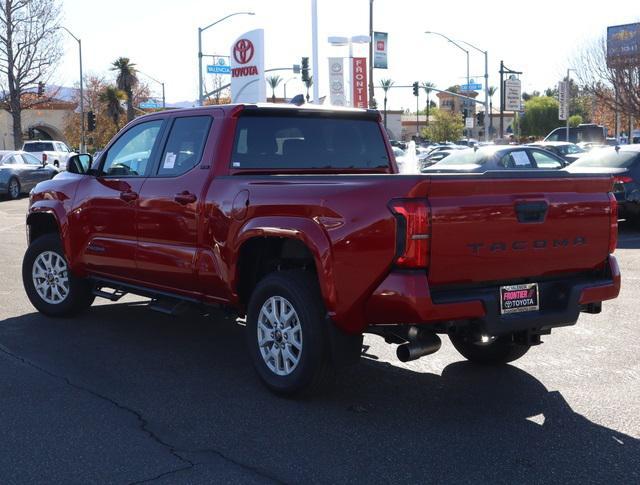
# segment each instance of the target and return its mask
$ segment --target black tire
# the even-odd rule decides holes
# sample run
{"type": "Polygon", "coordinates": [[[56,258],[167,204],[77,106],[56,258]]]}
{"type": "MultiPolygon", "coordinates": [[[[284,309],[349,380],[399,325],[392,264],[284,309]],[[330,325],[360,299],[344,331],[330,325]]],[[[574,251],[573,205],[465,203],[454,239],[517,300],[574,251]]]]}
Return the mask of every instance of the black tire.
{"type": "Polygon", "coordinates": [[[291,270],[269,274],[260,281],[251,296],[248,308],[246,328],[246,340],[251,359],[258,374],[265,385],[276,394],[287,396],[316,394],[330,387],[335,377],[335,369],[331,357],[325,311],[317,281],[314,275],[302,270],[291,270]],[[287,375],[279,375],[270,369],[262,355],[258,340],[258,319],[263,305],[273,296],[285,298],[291,305],[297,314],[302,336],[302,345],[297,366],[287,375]]]}
{"type": "Polygon", "coordinates": [[[7,196],[9,200],[13,200],[19,198],[22,189],[21,188],[19,180],[15,177],[12,177],[9,181],[7,185],[7,196]],[[17,192],[12,188],[14,184],[17,185],[17,192]]]}
{"type": "Polygon", "coordinates": [[[26,252],[23,261],[22,270],[23,284],[29,300],[38,311],[52,317],[64,317],[76,315],[90,307],[96,297],[92,293],[92,286],[87,280],[75,277],[70,271],[65,272],[69,282],[69,290],[67,296],[61,302],[52,304],[42,298],[36,289],[32,273],[35,262],[39,255],[45,252],[54,252],[67,263],[58,234],[45,234],[31,243],[26,252]]]}
{"type": "Polygon", "coordinates": [[[466,336],[454,335],[449,335],[450,339],[453,345],[458,352],[469,361],[480,364],[493,365],[505,364],[517,360],[526,354],[530,348],[530,345],[525,345],[515,344],[512,339],[511,335],[498,337],[490,343],[482,343],[472,340],[466,336]]]}

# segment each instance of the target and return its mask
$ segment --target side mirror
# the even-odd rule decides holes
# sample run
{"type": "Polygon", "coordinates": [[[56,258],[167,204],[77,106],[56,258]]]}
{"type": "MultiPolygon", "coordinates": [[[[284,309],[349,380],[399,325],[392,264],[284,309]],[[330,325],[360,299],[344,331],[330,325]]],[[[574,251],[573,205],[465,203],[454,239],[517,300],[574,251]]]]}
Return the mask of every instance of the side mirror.
{"type": "Polygon", "coordinates": [[[87,154],[79,154],[71,156],[68,160],[67,165],[67,172],[74,173],[83,175],[87,173],[91,167],[92,159],[91,155],[87,154]]]}

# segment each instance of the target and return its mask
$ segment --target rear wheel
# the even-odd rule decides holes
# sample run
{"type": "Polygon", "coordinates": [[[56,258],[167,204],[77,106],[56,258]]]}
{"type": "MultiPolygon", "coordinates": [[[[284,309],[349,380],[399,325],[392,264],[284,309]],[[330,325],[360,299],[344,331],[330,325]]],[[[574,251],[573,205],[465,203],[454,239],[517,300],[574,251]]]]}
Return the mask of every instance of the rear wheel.
{"type": "Polygon", "coordinates": [[[21,192],[21,187],[19,182],[17,178],[13,177],[12,177],[8,183],[7,194],[9,198],[9,199],[13,200],[18,198],[21,192]]]}
{"type": "Polygon", "coordinates": [[[70,316],[85,310],[93,303],[94,297],[90,283],[83,279],[75,277],[69,270],[67,261],[57,234],[45,234],[31,243],[24,256],[22,270],[23,282],[28,298],[37,310],[49,316],[58,317],[70,316]]]}
{"type": "Polygon", "coordinates": [[[316,279],[312,274],[302,270],[292,270],[273,273],[265,277],[257,286],[250,299],[247,318],[246,338],[250,354],[255,368],[263,383],[273,392],[284,395],[305,394],[313,394],[327,387],[332,381],[335,374],[329,347],[324,308],[316,279]]]}
{"type": "Polygon", "coordinates": [[[475,363],[491,365],[503,364],[514,361],[525,355],[530,348],[530,345],[522,345],[514,343],[511,335],[497,337],[486,342],[475,340],[470,337],[459,335],[450,335],[450,340],[457,351],[468,360],[475,363]]]}

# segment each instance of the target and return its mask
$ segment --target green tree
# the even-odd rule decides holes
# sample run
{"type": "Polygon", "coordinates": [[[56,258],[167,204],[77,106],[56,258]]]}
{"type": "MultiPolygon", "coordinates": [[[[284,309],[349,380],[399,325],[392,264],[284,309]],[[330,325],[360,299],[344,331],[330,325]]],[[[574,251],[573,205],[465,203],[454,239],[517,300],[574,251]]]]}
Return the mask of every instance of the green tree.
{"type": "Polygon", "coordinates": [[[549,132],[562,125],[558,118],[559,103],[556,99],[546,96],[539,96],[531,98],[525,102],[525,115],[520,119],[519,126],[521,135],[526,136],[546,136],[549,132]]]}
{"type": "Polygon", "coordinates": [[[135,64],[130,62],[129,58],[121,57],[112,63],[112,66],[111,70],[117,72],[116,84],[118,89],[124,92],[126,96],[127,106],[127,121],[129,122],[134,119],[134,102],[133,89],[138,84],[138,80],[135,68],[135,64]]]}
{"type": "Polygon", "coordinates": [[[389,90],[395,83],[393,80],[389,79],[382,79],[380,82],[380,87],[383,89],[384,93],[384,101],[383,99],[384,107],[384,123],[385,129],[387,126],[387,94],[389,90]]]}
{"type": "Polygon", "coordinates": [[[125,113],[125,111],[122,107],[122,101],[127,99],[126,93],[115,86],[106,86],[99,96],[99,101],[105,105],[105,109],[107,116],[112,120],[117,132],[120,128],[119,120],[121,115],[125,113]]]}
{"type": "Polygon", "coordinates": [[[306,99],[308,103],[310,101],[309,90],[313,83],[311,75],[310,77],[309,57],[302,57],[301,64],[301,82],[305,85],[306,89],[306,99]]]}
{"type": "Polygon", "coordinates": [[[571,116],[570,116],[568,120],[570,127],[577,127],[578,125],[583,123],[583,118],[580,114],[576,114],[571,116]]]}
{"type": "Polygon", "coordinates": [[[283,79],[278,75],[273,75],[275,76],[270,76],[266,79],[268,84],[272,90],[272,101],[274,104],[276,100],[275,91],[275,90],[282,81],[283,79]]]}
{"type": "Polygon", "coordinates": [[[422,86],[425,90],[427,95],[426,114],[426,123],[427,127],[429,126],[430,108],[431,107],[430,96],[431,91],[435,86],[435,84],[427,81],[422,83],[422,86]]]}
{"type": "Polygon", "coordinates": [[[434,119],[432,123],[422,131],[423,136],[432,141],[437,142],[443,142],[461,139],[464,127],[464,123],[459,115],[443,110],[435,110],[433,115],[434,119]]]}

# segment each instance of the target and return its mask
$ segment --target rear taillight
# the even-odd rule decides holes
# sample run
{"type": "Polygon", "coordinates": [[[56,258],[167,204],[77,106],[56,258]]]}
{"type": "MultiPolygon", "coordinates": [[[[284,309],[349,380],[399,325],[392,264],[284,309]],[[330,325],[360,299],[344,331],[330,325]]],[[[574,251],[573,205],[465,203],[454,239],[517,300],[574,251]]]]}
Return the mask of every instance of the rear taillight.
{"type": "Polygon", "coordinates": [[[609,192],[610,210],[610,225],[609,248],[609,254],[613,254],[617,246],[618,238],[618,204],[614,194],[609,192]]]}
{"type": "Polygon", "coordinates": [[[417,199],[395,199],[390,202],[389,206],[397,221],[396,252],[395,265],[404,268],[426,268],[429,262],[430,236],[429,208],[425,200],[417,199]]]}
{"type": "Polygon", "coordinates": [[[630,183],[634,180],[631,177],[627,176],[614,176],[613,180],[614,184],[621,184],[630,183]]]}

